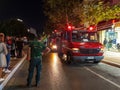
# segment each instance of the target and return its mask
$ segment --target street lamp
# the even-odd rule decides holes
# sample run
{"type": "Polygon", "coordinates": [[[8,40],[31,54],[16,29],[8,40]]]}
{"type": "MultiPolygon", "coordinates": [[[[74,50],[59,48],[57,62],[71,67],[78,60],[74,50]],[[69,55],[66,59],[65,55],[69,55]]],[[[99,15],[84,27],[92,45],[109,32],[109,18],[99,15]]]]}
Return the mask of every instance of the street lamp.
{"type": "Polygon", "coordinates": [[[23,20],[18,18],[17,21],[23,22],[23,20]]]}

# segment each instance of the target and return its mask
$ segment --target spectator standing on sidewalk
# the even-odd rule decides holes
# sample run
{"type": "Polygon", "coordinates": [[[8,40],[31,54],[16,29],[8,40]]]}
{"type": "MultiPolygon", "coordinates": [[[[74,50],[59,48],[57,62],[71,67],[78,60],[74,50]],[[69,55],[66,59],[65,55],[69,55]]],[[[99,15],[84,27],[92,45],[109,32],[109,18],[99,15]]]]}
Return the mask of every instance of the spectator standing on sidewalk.
{"type": "Polygon", "coordinates": [[[12,42],[11,49],[11,57],[12,57],[16,58],[16,54],[15,53],[16,49],[15,42],[15,37],[11,37],[12,42]]]}
{"type": "Polygon", "coordinates": [[[110,38],[108,42],[108,52],[112,46],[112,39],[110,38]]]}
{"type": "Polygon", "coordinates": [[[106,38],[104,38],[103,44],[105,48],[105,50],[108,49],[108,42],[106,38]]]}
{"type": "Polygon", "coordinates": [[[17,53],[17,57],[20,58],[22,57],[23,43],[23,42],[21,38],[16,38],[16,47],[17,53]]]}
{"type": "MultiPolygon", "coordinates": [[[[4,43],[4,34],[3,33],[0,33],[0,54],[4,54],[7,55],[8,52],[6,47],[6,44],[4,43]]],[[[0,64],[0,82],[4,81],[4,78],[2,78],[2,70],[6,65],[3,65],[3,63],[0,64]]],[[[3,59],[2,57],[0,58],[1,61],[0,62],[2,62],[3,59]]],[[[4,63],[7,61],[5,60],[4,63]]],[[[4,58],[6,58],[5,56],[4,58]]],[[[0,55],[1,56],[1,55],[0,55]]]]}
{"type": "Polygon", "coordinates": [[[11,58],[11,43],[9,41],[10,37],[8,36],[6,36],[6,43],[5,41],[8,52],[7,56],[6,54],[7,66],[2,70],[6,73],[10,73],[12,71],[9,70],[9,66],[11,58]]]}
{"type": "Polygon", "coordinates": [[[35,86],[39,86],[38,85],[40,81],[40,77],[42,66],[42,55],[43,55],[49,52],[51,50],[47,47],[40,41],[36,38],[35,39],[29,42],[29,46],[28,50],[29,48],[27,55],[27,60],[30,60],[29,68],[28,72],[29,70],[27,81],[27,86],[30,87],[31,85],[32,80],[34,71],[34,68],[36,68],[36,81],[35,79],[36,83],[35,86]]]}

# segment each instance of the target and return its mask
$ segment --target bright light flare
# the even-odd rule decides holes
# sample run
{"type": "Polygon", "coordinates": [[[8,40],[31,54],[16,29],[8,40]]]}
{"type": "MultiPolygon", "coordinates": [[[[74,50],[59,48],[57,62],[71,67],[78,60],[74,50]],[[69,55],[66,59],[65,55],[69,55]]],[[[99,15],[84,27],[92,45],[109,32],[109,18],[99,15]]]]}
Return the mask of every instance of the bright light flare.
{"type": "Polygon", "coordinates": [[[57,49],[57,45],[53,45],[52,47],[53,49],[57,49]]]}

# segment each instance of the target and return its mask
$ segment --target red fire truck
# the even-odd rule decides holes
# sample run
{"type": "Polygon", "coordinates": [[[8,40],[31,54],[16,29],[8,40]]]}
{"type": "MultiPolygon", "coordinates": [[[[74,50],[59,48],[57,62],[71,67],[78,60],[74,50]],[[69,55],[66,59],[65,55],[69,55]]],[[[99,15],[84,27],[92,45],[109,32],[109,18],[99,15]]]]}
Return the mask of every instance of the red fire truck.
{"type": "Polygon", "coordinates": [[[76,28],[68,30],[63,30],[61,36],[61,44],[59,44],[59,47],[58,54],[62,61],[63,61],[69,64],[74,61],[78,61],[87,62],[92,61],[94,63],[99,63],[104,57],[103,55],[104,51],[103,53],[104,48],[102,44],[98,42],[97,37],[98,39],[98,35],[97,32],[94,28],[90,27],[91,28],[84,30],[86,29],[80,28],[76,28]]]}

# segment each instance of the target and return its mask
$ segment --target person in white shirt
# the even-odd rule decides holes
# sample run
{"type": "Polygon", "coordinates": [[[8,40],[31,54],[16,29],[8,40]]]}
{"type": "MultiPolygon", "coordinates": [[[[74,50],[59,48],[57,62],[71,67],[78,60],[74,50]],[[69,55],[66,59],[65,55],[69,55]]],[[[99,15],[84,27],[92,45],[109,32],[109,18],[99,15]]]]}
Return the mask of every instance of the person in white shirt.
{"type": "Polygon", "coordinates": [[[4,34],[2,33],[0,33],[0,78],[0,82],[4,81],[4,78],[2,78],[2,70],[5,66],[6,68],[7,63],[5,63],[6,61],[6,59],[5,59],[7,54],[8,53],[6,45],[4,42],[4,34]],[[1,64],[2,60],[4,60],[5,60],[3,64],[2,62],[1,64]],[[4,55],[4,59],[3,58],[4,55]]]}

